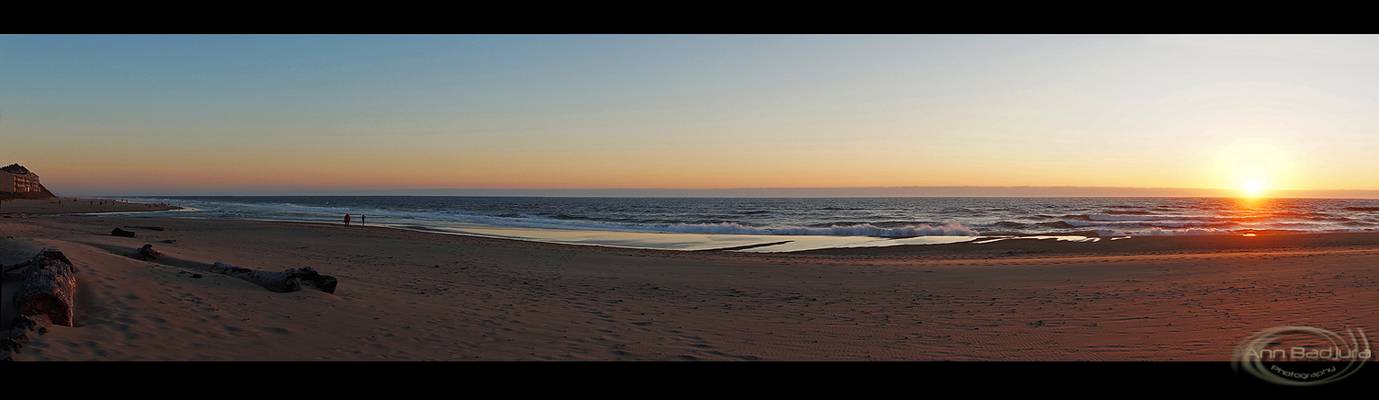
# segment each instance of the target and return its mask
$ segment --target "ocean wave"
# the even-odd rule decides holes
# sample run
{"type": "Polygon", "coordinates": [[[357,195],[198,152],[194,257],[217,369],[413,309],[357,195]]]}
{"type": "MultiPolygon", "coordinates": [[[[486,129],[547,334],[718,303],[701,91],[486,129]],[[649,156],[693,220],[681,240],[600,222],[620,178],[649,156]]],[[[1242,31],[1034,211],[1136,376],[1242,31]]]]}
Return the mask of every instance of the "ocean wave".
{"type": "Polygon", "coordinates": [[[991,227],[1005,229],[1027,229],[1032,225],[1025,223],[1010,221],[1000,221],[990,225],[991,227]]]}
{"type": "Polygon", "coordinates": [[[1113,221],[1083,221],[1073,220],[1039,224],[1040,226],[1053,227],[1074,227],[1078,228],[1093,227],[1129,227],[1158,228],[1180,228],[1203,227],[1227,227],[1240,225],[1239,222],[1227,220],[1203,219],[1201,220],[1157,220],[1145,221],[1135,220],[1113,221]]]}
{"type": "MultiPolygon", "coordinates": [[[[882,227],[871,224],[835,225],[824,227],[793,226],[771,227],[763,227],[751,226],[735,223],[698,224],[678,224],[661,227],[665,232],[680,233],[735,234],[776,235],[852,236],[863,236],[896,238],[926,236],[978,236],[977,231],[958,223],[951,222],[936,226],[927,224],[922,224],[893,227],[882,227]]],[[[648,227],[654,229],[659,227],[648,227]]]]}
{"type": "Polygon", "coordinates": [[[1131,215],[1109,214],[1087,214],[1081,216],[1090,221],[1151,221],[1178,220],[1190,218],[1197,218],[1192,216],[1170,215],[1131,215]]]}
{"type": "Polygon", "coordinates": [[[1234,230],[1222,229],[1200,228],[1174,229],[1164,228],[1155,228],[1148,230],[1136,231],[1123,233],[1130,236],[1177,236],[1200,235],[1215,235],[1230,234],[1235,232],[1234,230]]]}
{"type": "MultiPolygon", "coordinates": [[[[882,228],[901,228],[913,226],[932,225],[944,225],[940,222],[924,221],[899,220],[885,220],[881,221],[836,221],[801,225],[810,228],[829,228],[837,226],[847,226],[870,225],[882,228]]],[[[735,221],[716,221],[719,222],[737,222],[735,221]]]]}
{"type": "Polygon", "coordinates": [[[1136,210],[1107,210],[1104,214],[1119,215],[1155,215],[1156,213],[1150,211],[1136,210]]]}

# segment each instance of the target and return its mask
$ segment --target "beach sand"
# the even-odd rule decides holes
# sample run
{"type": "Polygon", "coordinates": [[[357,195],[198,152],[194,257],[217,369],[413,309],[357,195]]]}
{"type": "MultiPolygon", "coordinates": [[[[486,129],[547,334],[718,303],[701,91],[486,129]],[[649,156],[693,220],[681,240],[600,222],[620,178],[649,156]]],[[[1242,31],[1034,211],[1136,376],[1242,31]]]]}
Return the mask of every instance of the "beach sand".
{"type": "Polygon", "coordinates": [[[113,215],[50,215],[0,218],[0,264],[13,265],[40,247],[60,248],[80,270],[76,327],[51,326],[13,356],[17,360],[1066,360],[1229,360],[1237,344],[1259,330],[1282,325],[1306,325],[1341,331],[1348,327],[1379,329],[1379,234],[1148,237],[1093,243],[1022,240],[993,243],[826,250],[776,254],[642,250],[554,244],[326,224],[129,217],[113,215]],[[148,242],[171,259],[203,263],[218,261],[271,271],[307,265],[340,280],[335,295],[313,290],[277,294],[234,278],[123,256],[148,242]],[[135,229],[138,238],[110,237],[112,227],[161,226],[165,231],[135,229]]]}

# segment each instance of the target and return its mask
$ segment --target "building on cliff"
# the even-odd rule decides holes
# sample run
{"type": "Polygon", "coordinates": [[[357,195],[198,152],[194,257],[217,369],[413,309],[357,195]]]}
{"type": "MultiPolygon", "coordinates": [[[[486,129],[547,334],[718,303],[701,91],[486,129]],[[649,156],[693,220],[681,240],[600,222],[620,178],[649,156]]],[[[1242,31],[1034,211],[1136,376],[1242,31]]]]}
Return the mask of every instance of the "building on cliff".
{"type": "Polygon", "coordinates": [[[9,197],[22,197],[39,198],[54,197],[40,182],[39,176],[26,168],[16,163],[0,168],[0,194],[9,197]]]}

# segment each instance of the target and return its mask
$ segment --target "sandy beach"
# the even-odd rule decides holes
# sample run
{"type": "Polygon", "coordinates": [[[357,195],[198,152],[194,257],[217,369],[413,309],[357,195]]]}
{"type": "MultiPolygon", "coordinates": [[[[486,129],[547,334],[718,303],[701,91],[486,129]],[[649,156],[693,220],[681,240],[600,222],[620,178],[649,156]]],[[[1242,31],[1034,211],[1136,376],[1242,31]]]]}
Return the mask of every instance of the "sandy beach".
{"type": "Polygon", "coordinates": [[[1308,325],[1331,329],[1379,327],[1379,234],[1148,237],[1086,244],[1036,240],[758,254],[722,251],[692,252],[578,246],[329,224],[131,217],[122,215],[46,215],[40,210],[0,217],[0,264],[15,266],[43,247],[60,248],[80,271],[75,327],[49,326],[13,356],[15,360],[1069,360],[1228,360],[1236,344],[1258,330],[1281,325],[1308,325]],[[340,280],[334,295],[312,290],[278,294],[233,277],[190,270],[183,265],[219,261],[267,271],[309,266],[340,280]],[[144,244],[153,244],[166,258],[150,262],[126,256],[144,244]],[[136,229],[137,238],[110,236],[111,228],[154,225],[165,230],[136,229]]]}

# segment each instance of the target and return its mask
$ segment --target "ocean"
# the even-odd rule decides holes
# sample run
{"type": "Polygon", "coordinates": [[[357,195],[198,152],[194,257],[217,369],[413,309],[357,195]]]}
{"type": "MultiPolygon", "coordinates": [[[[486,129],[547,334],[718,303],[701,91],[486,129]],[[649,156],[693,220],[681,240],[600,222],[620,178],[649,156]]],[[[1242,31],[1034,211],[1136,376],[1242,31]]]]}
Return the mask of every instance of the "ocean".
{"type": "Polygon", "coordinates": [[[368,224],[453,233],[469,233],[565,242],[572,232],[579,232],[580,243],[659,248],[699,249],[710,245],[752,243],[783,238],[856,238],[874,243],[877,239],[1041,235],[1045,236],[1098,238],[1155,235],[1215,234],[1264,231],[1311,232],[1362,232],[1379,230],[1379,200],[1352,199],[1109,198],[645,198],[381,196],[295,196],[217,197],[141,197],[128,200],[180,205],[188,210],[148,214],[168,216],[293,221],[340,222],[346,213],[365,216],[368,224]],[[673,245],[643,245],[632,234],[681,235],[667,241],[673,245]],[[684,244],[709,238],[713,243],[684,244]],[[758,238],[754,240],[724,241],[730,238],[758,238]]]}

